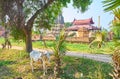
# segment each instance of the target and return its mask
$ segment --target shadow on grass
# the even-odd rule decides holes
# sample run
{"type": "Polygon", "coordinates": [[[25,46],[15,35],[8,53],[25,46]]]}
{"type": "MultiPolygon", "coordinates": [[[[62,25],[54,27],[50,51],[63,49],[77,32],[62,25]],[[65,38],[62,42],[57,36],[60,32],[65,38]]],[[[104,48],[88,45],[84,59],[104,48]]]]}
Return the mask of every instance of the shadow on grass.
{"type": "Polygon", "coordinates": [[[3,66],[14,64],[15,64],[15,61],[9,61],[5,60],[7,61],[3,60],[0,60],[0,67],[3,66]]]}
{"type": "Polygon", "coordinates": [[[16,63],[14,61],[10,61],[0,60],[0,79],[8,79],[16,77],[12,74],[14,73],[13,70],[6,66],[16,63]]]}
{"type": "Polygon", "coordinates": [[[12,75],[13,73],[11,69],[10,69],[6,66],[0,66],[0,73],[1,71],[0,75],[0,79],[9,79],[11,77],[7,78],[7,77],[12,75]]]}

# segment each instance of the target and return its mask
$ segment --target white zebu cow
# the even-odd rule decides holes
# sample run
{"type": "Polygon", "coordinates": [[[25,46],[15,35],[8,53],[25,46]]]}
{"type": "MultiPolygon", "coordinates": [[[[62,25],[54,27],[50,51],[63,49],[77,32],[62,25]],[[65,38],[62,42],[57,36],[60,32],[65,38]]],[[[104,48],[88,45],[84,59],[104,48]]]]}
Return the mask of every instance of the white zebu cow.
{"type": "Polygon", "coordinates": [[[30,56],[31,62],[30,64],[32,69],[32,73],[34,70],[33,65],[33,61],[36,62],[40,60],[42,61],[43,68],[44,72],[44,75],[47,71],[47,70],[45,62],[46,61],[45,58],[47,58],[49,62],[50,56],[50,55],[48,51],[42,51],[44,52],[40,51],[38,51],[34,50],[30,52],[30,56]]]}

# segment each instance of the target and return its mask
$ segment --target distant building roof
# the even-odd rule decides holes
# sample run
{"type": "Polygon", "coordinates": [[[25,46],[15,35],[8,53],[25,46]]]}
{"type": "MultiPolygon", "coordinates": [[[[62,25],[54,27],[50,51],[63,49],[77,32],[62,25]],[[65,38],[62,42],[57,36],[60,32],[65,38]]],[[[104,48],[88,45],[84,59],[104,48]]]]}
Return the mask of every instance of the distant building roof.
{"type": "Polygon", "coordinates": [[[72,26],[67,28],[67,30],[71,31],[75,31],[79,30],[79,28],[83,27],[88,29],[89,30],[99,30],[101,29],[92,25],[93,24],[95,23],[93,22],[92,18],[88,18],[90,19],[78,20],[74,19],[73,23],[72,21],[72,26]]]}
{"type": "Polygon", "coordinates": [[[71,23],[74,25],[79,25],[90,24],[94,24],[93,20],[91,19],[93,18],[89,18],[89,19],[78,20],[74,19],[75,20],[71,23]]]}

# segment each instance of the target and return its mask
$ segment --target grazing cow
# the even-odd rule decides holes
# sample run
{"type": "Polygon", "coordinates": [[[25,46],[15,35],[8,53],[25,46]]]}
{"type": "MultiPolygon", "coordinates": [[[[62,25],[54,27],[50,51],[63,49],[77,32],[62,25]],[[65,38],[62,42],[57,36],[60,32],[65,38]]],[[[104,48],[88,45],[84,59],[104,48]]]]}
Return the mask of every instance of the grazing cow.
{"type": "Polygon", "coordinates": [[[46,62],[49,62],[50,56],[50,54],[46,51],[42,51],[44,52],[34,50],[30,52],[30,57],[31,61],[30,65],[31,63],[32,73],[34,70],[33,65],[33,61],[36,62],[42,61],[43,68],[44,72],[44,74],[47,73],[47,69],[46,62]]]}
{"type": "Polygon", "coordinates": [[[30,57],[31,61],[30,66],[31,64],[32,71],[33,73],[33,62],[35,61],[36,62],[40,60],[42,60],[42,52],[41,52],[34,50],[30,52],[30,57]]]}

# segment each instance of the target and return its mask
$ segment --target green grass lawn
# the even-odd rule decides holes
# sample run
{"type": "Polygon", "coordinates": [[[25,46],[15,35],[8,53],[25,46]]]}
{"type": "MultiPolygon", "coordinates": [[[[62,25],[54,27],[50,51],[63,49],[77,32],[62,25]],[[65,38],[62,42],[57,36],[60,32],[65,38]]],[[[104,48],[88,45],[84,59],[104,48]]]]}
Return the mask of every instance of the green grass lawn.
{"type": "MultiPolygon", "coordinates": [[[[90,53],[103,54],[112,54],[113,53],[114,43],[112,42],[106,42],[106,45],[101,48],[93,47],[95,48],[89,48],[89,44],[77,43],[69,43],[67,42],[66,44],[68,51],[74,51],[86,53],[90,53]]],[[[44,46],[43,42],[39,41],[35,41],[34,43],[33,41],[33,47],[36,48],[44,48],[44,46]]],[[[13,46],[20,46],[25,47],[25,43],[23,42],[19,42],[11,39],[11,42],[13,46]]],[[[46,41],[47,46],[50,48],[54,47],[53,46],[53,41],[46,41]]],[[[1,37],[0,40],[0,44],[4,42],[4,41],[1,37]]]]}
{"type": "MultiPolygon", "coordinates": [[[[0,48],[0,79],[12,79],[16,77],[22,77],[24,79],[40,79],[40,75],[41,76],[43,72],[41,68],[40,70],[38,66],[35,67],[35,73],[31,72],[30,63],[29,54],[24,51],[16,50],[1,50],[0,48]]],[[[112,79],[108,74],[110,73],[113,68],[112,68],[110,64],[106,63],[99,62],[88,59],[65,56],[63,59],[62,64],[63,62],[62,67],[63,73],[61,75],[61,79],[77,79],[74,77],[79,77],[81,73],[82,74],[84,75],[79,79],[112,79]]],[[[52,75],[53,73],[53,68],[52,66],[47,75],[52,75]]]]}
{"type": "MultiPolygon", "coordinates": [[[[114,43],[112,42],[106,42],[106,45],[101,48],[93,47],[95,48],[89,48],[89,44],[81,43],[70,43],[66,42],[66,44],[68,51],[73,51],[86,53],[90,53],[103,54],[112,54],[113,52],[114,47],[114,43]]],[[[43,42],[37,41],[38,42],[33,42],[33,47],[34,47],[37,48],[35,47],[39,48],[43,48],[44,46],[43,42]]],[[[46,42],[48,47],[50,48],[53,47],[53,41],[48,41],[46,42]]]]}

